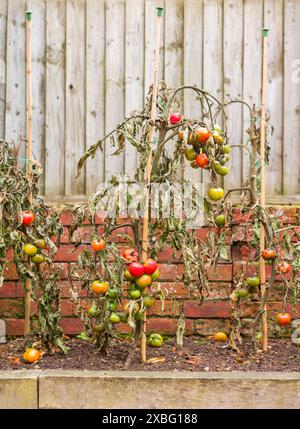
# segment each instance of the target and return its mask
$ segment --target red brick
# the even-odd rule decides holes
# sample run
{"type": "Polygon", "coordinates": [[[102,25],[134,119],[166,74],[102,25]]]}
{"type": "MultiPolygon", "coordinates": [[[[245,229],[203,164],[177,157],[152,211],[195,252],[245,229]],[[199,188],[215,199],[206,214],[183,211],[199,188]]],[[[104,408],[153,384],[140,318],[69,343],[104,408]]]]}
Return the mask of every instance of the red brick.
{"type": "Polygon", "coordinates": [[[14,258],[14,252],[12,248],[11,248],[7,250],[6,256],[6,260],[10,262],[12,262],[14,258]]]}
{"type": "Polygon", "coordinates": [[[174,296],[178,298],[187,298],[190,296],[190,292],[189,288],[182,286],[184,285],[180,282],[159,282],[158,285],[167,295],[168,296],[174,296]]]}
{"type": "Polygon", "coordinates": [[[204,336],[212,335],[217,332],[224,332],[228,334],[229,332],[229,320],[223,319],[198,319],[195,323],[195,330],[197,334],[204,336]]]}
{"type": "Polygon", "coordinates": [[[68,244],[70,240],[69,239],[69,228],[65,226],[63,228],[63,232],[60,238],[60,243],[63,244],[68,244]]]}
{"type": "Polygon", "coordinates": [[[25,324],[24,319],[5,319],[6,329],[6,335],[21,336],[25,335],[24,334],[24,326],[25,324]]]}
{"type": "Polygon", "coordinates": [[[75,335],[80,333],[83,331],[84,327],[82,320],[78,318],[63,318],[61,321],[61,327],[62,327],[65,334],[68,335],[75,335]]]}
{"type": "Polygon", "coordinates": [[[184,313],[187,318],[228,318],[230,315],[230,306],[229,302],[223,301],[206,301],[201,304],[197,301],[186,301],[184,305],[184,313]]]}
{"type": "MultiPolygon", "coordinates": [[[[53,269],[54,271],[58,271],[60,278],[60,279],[64,279],[68,278],[69,272],[69,267],[68,263],[54,262],[53,265],[53,269]]],[[[49,273],[51,269],[48,265],[45,265],[44,272],[45,274],[49,274],[49,273]]]]}
{"type": "Polygon", "coordinates": [[[64,316],[76,316],[77,314],[77,306],[73,301],[65,299],[62,299],[60,302],[61,314],[64,316]]]}
{"type": "Polygon", "coordinates": [[[90,243],[91,241],[91,235],[94,234],[95,234],[95,228],[91,226],[83,226],[78,228],[74,231],[74,232],[71,238],[71,241],[74,242],[90,243]]]}
{"type": "Polygon", "coordinates": [[[24,304],[22,299],[1,299],[0,302],[0,317],[10,317],[15,318],[24,316],[24,304]]]}
{"type": "Polygon", "coordinates": [[[73,216],[71,210],[64,210],[60,215],[60,223],[61,221],[62,225],[69,226],[72,224],[73,220],[73,216]]]}
{"type": "Polygon", "coordinates": [[[0,298],[11,298],[16,297],[17,282],[5,282],[4,283],[0,288],[0,298]]]}
{"type": "Polygon", "coordinates": [[[77,262],[79,256],[84,248],[88,248],[85,246],[81,245],[76,248],[72,245],[63,245],[59,247],[54,259],[54,261],[61,262],[77,262]]]}
{"type": "Polygon", "coordinates": [[[214,281],[231,281],[232,279],[232,265],[230,264],[219,264],[215,267],[210,267],[208,270],[208,276],[209,280],[214,281]]]}
{"type": "Polygon", "coordinates": [[[232,220],[235,222],[242,223],[246,223],[252,220],[253,218],[253,213],[249,211],[242,213],[240,209],[241,208],[233,208],[232,213],[232,220]]]}
{"type": "Polygon", "coordinates": [[[164,310],[162,310],[162,303],[160,299],[157,299],[153,307],[152,307],[148,310],[148,314],[150,315],[163,316],[175,316],[179,315],[179,303],[177,302],[171,303],[173,302],[165,300],[164,305],[164,310]]]}
{"type": "Polygon", "coordinates": [[[177,277],[178,271],[178,266],[173,264],[160,264],[159,266],[160,274],[161,272],[160,280],[165,281],[175,281],[177,277]]]}
{"type": "Polygon", "coordinates": [[[245,241],[246,237],[246,228],[243,226],[238,225],[232,227],[232,239],[234,242],[239,241],[245,241]]]}
{"type": "Polygon", "coordinates": [[[77,292],[79,297],[86,297],[88,293],[88,292],[87,288],[82,288],[83,283],[79,281],[74,281],[72,284],[68,281],[61,281],[59,286],[60,288],[60,294],[61,298],[69,298],[71,297],[71,293],[70,289],[71,287],[77,292]]]}
{"type": "Polygon", "coordinates": [[[4,279],[7,280],[18,280],[18,276],[15,264],[11,262],[9,262],[6,266],[4,272],[4,279]]]}
{"type": "Polygon", "coordinates": [[[115,324],[115,328],[116,332],[117,332],[121,334],[132,334],[133,332],[132,328],[126,323],[120,323],[116,325],[115,324]]]}
{"type": "Polygon", "coordinates": [[[133,231],[131,227],[125,226],[126,227],[121,227],[115,230],[111,233],[111,240],[114,242],[119,243],[123,243],[125,239],[127,241],[121,234],[128,236],[132,239],[134,238],[133,231]]]}
{"type": "Polygon", "coordinates": [[[217,233],[218,229],[216,228],[200,228],[198,229],[197,229],[195,234],[197,238],[205,242],[207,242],[209,233],[212,232],[217,233]]]}
{"type": "Polygon", "coordinates": [[[164,263],[162,262],[170,263],[179,262],[182,256],[181,252],[176,252],[174,256],[174,250],[176,250],[169,246],[165,246],[161,252],[158,255],[157,259],[158,263],[164,263]]]}
{"type": "MultiPolygon", "coordinates": [[[[207,299],[211,300],[216,299],[226,299],[230,297],[231,291],[232,286],[231,283],[224,283],[220,282],[212,283],[210,282],[208,286],[208,295],[207,299]]],[[[199,296],[199,293],[196,292],[191,295],[195,298],[199,296]]]]}
{"type": "MultiPolygon", "coordinates": [[[[175,335],[177,330],[178,322],[178,320],[174,318],[150,318],[150,316],[147,320],[147,335],[151,334],[153,332],[157,332],[162,334],[171,335],[175,335]]],[[[186,335],[190,335],[192,333],[193,329],[192,321],[187,319],[185,321],[185,333],[186,335]]]]}

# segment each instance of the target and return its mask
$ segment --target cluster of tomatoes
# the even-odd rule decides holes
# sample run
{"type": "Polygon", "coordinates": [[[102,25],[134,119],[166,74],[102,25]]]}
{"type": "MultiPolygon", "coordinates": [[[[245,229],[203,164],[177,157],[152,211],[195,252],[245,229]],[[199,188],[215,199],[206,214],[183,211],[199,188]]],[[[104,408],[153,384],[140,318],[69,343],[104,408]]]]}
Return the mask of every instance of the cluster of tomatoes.
{"type": "MultiPolygon", "coordinates": [[[[45,259],[45,258],[41,250],[46,249],[47,245],[44,239],[36,239],[33,244],[29,242],[28,242],[23,245],[23,249],[22,249],[24,254],[31,258],[31,261],[36,264],[44,263],[45,259]]],[[[35,217],[32,211],[23,211],[21,214],[21,222],[23,226],[27,227],[33,224],[35,217]]]]}

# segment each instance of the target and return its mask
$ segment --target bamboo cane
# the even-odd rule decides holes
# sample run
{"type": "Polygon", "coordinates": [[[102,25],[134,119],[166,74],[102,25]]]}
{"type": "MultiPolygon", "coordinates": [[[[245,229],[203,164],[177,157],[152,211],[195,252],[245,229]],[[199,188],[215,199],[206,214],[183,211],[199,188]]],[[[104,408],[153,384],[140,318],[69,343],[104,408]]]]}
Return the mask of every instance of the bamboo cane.
{"type": "MultiPolygon", "coordinates": [[[[146,188],[146,195],[145,210],[143,219],[142,242],[142,259],[145,263],[148,253],[148,242],[149,220],[149,208],[150,188],[152,164],[152,144],[154,139],[155,129],[156,110],[157,94],[158,78],[159,56],[160,44],[161,22],[161,18],[163,15],[163,8],[159,6],[156,10],[156,37],[153,68],[153,82],[151,106],[151,119],[152,123],[149,134],[149,141],[150,149],[147,161],[145,178],[146,188]]],[[[141,359],[142,363],[146,361],[146,310],[143,316],[141,327],[141,340],[140,345],[141,359]]]]}
{"type": "MultiPolygon", "coordinates": [[[[32,166],[31,164],[32,158],[32,98],[31,75],[31,24],[32,14],[29,10],[25,12],[26,24],[26,115],[27,113],[26,125],[27,157],[27,174],[30,178],[32,166]]],[[[30,321],[31,299],[31,282],[30,278],[26,278],[25,287],[25,323],[24,334],[27,335],[30,331],[30,321]]],[[[32,193],[30,192],[29,199],[30,207],[32,204],[32,193]]]]}
{"type": "MultiPolygon", "coordinates": [[[[267,45],[268,29],[264,28],[263,31],[263,51],[262,74],[262,82],[261,105],[261,115],[260,138],[260,152],[261,174],[260,204],[262,208],[265,208],[266,203],[265,198],[265,138],[266,116],[266,98],[267,76],[267,45]]],[[[262,317],[262,348],[264,352],[267,352],[268,346],[268,337],[267,314],[267,306],[265,305],[262,317]]],[[[261,296],[264,296],[266,288],[266,280],[265,263],[264,259],[260,256],[260,269],[261,291],[261,296]]],[[[265,249],[265,232],[263,224],[261,222],[260,231],[260,253],[265,249]]]]}

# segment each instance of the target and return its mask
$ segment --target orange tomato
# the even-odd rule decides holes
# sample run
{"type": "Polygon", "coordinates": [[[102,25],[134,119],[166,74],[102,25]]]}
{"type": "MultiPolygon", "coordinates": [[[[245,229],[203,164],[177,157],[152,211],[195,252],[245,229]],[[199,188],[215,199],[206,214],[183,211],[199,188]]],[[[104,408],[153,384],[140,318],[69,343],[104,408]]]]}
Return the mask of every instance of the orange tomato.
{"type": "Polygon", "coordinates": [[[281,312],[276,315],[276,319],[279,325],[281,326],[285,326],[290,324],[291,322],[291,316],[290,314],[285,312],[281,312]]]}
{"type": "Polygon", "coordinates": [[[92,241],[91,246],[94,251],[97,252],[104,250],[106,247],[106,243],[104,239],[96,239],[92,241]]]}
{"type": "Polygon", "coordinates": [[[200,127],[196,129],[196,138],[198,142],[203,144],[207,141],[211,134],[207,128],[204,127],[200,127]]]}
{"type": "Polygon", "coordinates": [[[33,348],[28,348],[23,355],[23,359],[25,362],[32,363],[36,362],[40,357],[41,355],[39,351],[33,348]]]}
{"type": "Polygon", "coordinates": [[[103,294],[107,292],[109,288],[109,283],[105,281],[101,281],[95,280],[92,284],[92,291],[96,294],[103,294]]]}
{"type": "Polygon", "coordinates": [[[226,333],[222,332],[216,332],[214,336],[214,340],[218,342],[226,342],[227,338],[227,337],[226,333]]]}

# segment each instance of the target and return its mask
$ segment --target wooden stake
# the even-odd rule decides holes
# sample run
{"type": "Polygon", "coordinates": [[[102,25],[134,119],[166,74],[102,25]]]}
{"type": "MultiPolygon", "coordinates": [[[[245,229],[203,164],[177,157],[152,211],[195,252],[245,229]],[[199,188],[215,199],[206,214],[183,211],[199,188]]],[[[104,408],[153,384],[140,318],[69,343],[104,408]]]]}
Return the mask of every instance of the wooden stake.
{"type": "MultiPolygon", "coordinates": [[[[266,117],[266,98],[267,76],[267,45],[268,29],[264,28],[263,31],[263,51],[262,74],[262,83],[261,106],[261,115],[260,138],[260,150],[261,172],[261,184],[260,203],[262,208],[265,208],[266,203],[265,202],[265,139],[266,117]]],[[[267,314],[267,308],[265,304],[263,316],[262,317],[262,348],[264,352],[267,352],[268,346],[268,337],[267,314]]],[[[262,298],[265,295],[266,285],[265,260],[260,256],[260,269],[261,291],[262,298]]],[[[265,249],[265,232],[263,224],[261,222],[260,229],[260,253],[265,249]]]]}
{"type": "MultiPolygon", "coordinates": [[[[148,243],[149,221],[149,209],[150,187],[151,181],[152,159],[152,144],[154,140],[155,128],[156,110],[158,79],[159,56],[160,46],[161,18],[163,15],[163,7],[159,7],[155,10],[157,11],[156,20],[156,37],[153,68],[153,83],[151,107],[151,117],[152,123],[149,134],[149,138],[150,152],[147,160],[145,180],[146,186],[146,197],[145,210],[143,219],[142,242],[142,261],[145,262],[148,254],[148,243]]],[[[146,361],[146,312],[145,310],[143,317],[141,329],[141,342],[140,344],[141,358],[142,363],[146,361]]]]}
{"type": "MultiPolygon", "coordinates": [[[[30,178],[32,167],[32,163],[31,165],[32,157],[32,98],[31,75],[31,22],[32,14],[29,10],[25,12],[26,24],[26,111],[27,115],[26,128],[27,154],[26,159],[27,170],[27,174],[30,178]]],[[[25,284],[25,327],[24,331],[25,337],[30,331],[30,319],[31,297],[31,282],[30,278],[27,278],[25,284]]],[[[30,207],[32,204],[32,194],[30,194],[29,199],[30,207]]]]}

